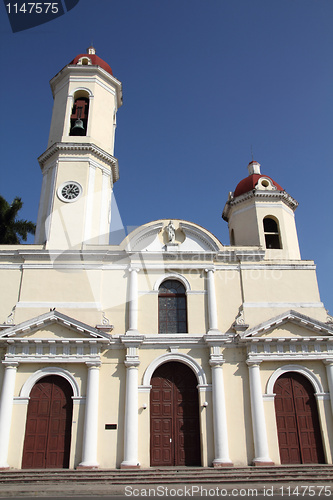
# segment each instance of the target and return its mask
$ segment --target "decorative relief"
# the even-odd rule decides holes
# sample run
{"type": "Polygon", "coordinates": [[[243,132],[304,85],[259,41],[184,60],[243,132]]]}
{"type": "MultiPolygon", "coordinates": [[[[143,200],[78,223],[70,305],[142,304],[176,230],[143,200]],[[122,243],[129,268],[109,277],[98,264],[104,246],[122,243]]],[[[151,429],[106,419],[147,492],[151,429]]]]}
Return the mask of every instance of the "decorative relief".
{"type": "Polygon", "coordinates": [[[105,312],[102,311],[102,324],[100,325],[96,325],[96,328],[101,331],[105,333],[111,332],[114,328],[114,325],[110,325],[110,322],[108,318],[106,317],[105,312]]]}
{"type": "Polygon", "coordinates": [[[332,325],[333,325],[333,316],[329,315],[328,312],[329,311],[325,311],[327,312],[327,316],[326,323],[332,325]]]}
{"type": "Polygon", "coordinates": [[[232,326],[236,333],[240,333],[246,331],[249,326],[249,325],[245,323],[244,312],[245,311],[241,308],[239,311],[238,315],[236,316],[235,321],[232,326]]]}
{"type": "Polygon", "coordinates": [[[167,235],[169,245],[170,244],[175,244],[175,227],[171,220],[167,226],[166,226],[165,230],[167,235]]]}

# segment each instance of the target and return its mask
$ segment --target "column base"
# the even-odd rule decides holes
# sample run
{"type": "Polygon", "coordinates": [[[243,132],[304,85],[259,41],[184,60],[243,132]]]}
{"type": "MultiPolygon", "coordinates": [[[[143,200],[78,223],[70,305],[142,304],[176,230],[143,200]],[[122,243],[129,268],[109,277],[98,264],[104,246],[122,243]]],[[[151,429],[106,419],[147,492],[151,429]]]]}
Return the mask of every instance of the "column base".
{"type": "Polygon", "coordinates": [[[254,459],[252,463],[253,466],[274,466],[275,464],[274,462],[268,459],[266,460],[258,460],[254,459]]]}
{"type": "Polygon", "coordinates": [[[135,465],[133,464],[134,465],[130,464],[122,463],[120,465],[120,469],[140,469],[140,465],[139,463],[135,465]]]}
{"type": "Polygon", "coordinates": [[[234,466],[233,462],[229,461],[218,460],[214,460],[212,464],[214,468],[232,467],[234,466]]]}
{"type": "Polygon", "coordinates": [[[86,470],[99,469],[99,464],[95,463],[97,464],[90,463],[92,464],[86,463],[81,463],[75,468],[78,470],[86,470]]]}

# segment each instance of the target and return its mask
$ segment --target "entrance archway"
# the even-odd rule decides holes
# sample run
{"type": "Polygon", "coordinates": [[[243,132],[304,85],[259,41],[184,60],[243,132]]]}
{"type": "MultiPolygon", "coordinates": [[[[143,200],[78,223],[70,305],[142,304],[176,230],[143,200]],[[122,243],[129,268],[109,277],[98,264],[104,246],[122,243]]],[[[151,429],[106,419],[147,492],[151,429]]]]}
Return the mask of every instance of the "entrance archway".
{"type": "Polygon", "coordinates": [[[30,393],[30,398],[28,406],[25,436],[22,461],[22,469],[39,468],[69,468],[69,463],[73,404],[72,400],[73,392],[69,383],[62,377],[55,375],[51,375],[42,378],[36,382],[30,393]]]}
{"type": "Polygon", "coordinates": [[[151,379],[150,412],[150,446],[151,466],[177,466],[186,465],[190,466],[201,465],[200,440],[199,408],[196,376],[190,368],[183,363],[175,362],[169,362],[161,365],[156,369],[151,379]]]}
{"type": "Polygon", "coordinates": [[[279,445],[281,464],[325,463],[325,460],[322,441],[316,400],[314,394],[314,390],[309,380],[301,374],[294,372],[287,372],[280,376],[276,381],[274,386],[275,400],[275,407],[279,445]]]}

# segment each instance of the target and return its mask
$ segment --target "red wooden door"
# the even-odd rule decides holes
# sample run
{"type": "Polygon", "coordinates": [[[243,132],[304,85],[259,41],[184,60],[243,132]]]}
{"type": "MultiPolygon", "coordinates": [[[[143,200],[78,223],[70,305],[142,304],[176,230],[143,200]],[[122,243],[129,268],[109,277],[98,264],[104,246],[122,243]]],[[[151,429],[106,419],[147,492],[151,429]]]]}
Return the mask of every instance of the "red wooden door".
{"type": "Polygon", "coordinates": [[[152,384],[150,404],[151,420],[151,466],[158,466],[201,465],[199,415],[197,380],[191,369],[182,363],[171,362],[162,365],[155,371],[152,380],[152,384]]]}
{"type": "Polygon", "coordinates": [[[286,464],[319,463],[325,463],[322,441],[320,431],[320,427],[316,402],[312,385],[304,376],[294,372],[289,372],[279,377],[274,386],[275,400],[275,407],[281,463],[286,464]]]}
{"type": "Polygon", "coordinates": [[[22,462],[22,468],[69,468],[69,462],[71,435],[72,413],[72,390],[69,384],[64,378],[52,375],[43,378],[37,382],[31,391],[27,414],[26,428],[22,462]]]}

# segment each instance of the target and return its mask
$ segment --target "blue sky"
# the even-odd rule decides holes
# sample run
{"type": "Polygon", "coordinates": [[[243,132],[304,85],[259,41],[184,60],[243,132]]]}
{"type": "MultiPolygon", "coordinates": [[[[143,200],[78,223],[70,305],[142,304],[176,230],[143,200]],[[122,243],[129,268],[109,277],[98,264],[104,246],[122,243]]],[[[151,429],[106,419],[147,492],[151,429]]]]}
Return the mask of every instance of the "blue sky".
{"type": "Polygon", "coordinates": [[[333,29],[333,1],[328,0],[80,0],[77,6],[65,15],[39,27],[12,34],[3,4],[0,19],[1,47],[1,93],[2,99],[0,193],[9,201],[20,195],[24,202],[23,217],[36,221],[42,179],[37,157],[46,150],[53,102],[48,82],[59,70],[93,42],[98,55],[110,64],[114,74],[123,83],[124,105],[118,111],[115,156],[119,159],[120,179],[115,186],[115,197],[123,223],[127,228],[161,218],[186,219],[206,227],[225,244],[229,244],[227,225],[220,217],[229,192],[234,190],[239,180],[246,176],[252,145],[254,159],[261,163],[262,172],[272,177],[301,204],[295,213],[302,258],[316,261],[321,299],[333,314],[332,271],[332,205],[333,29]]]}

